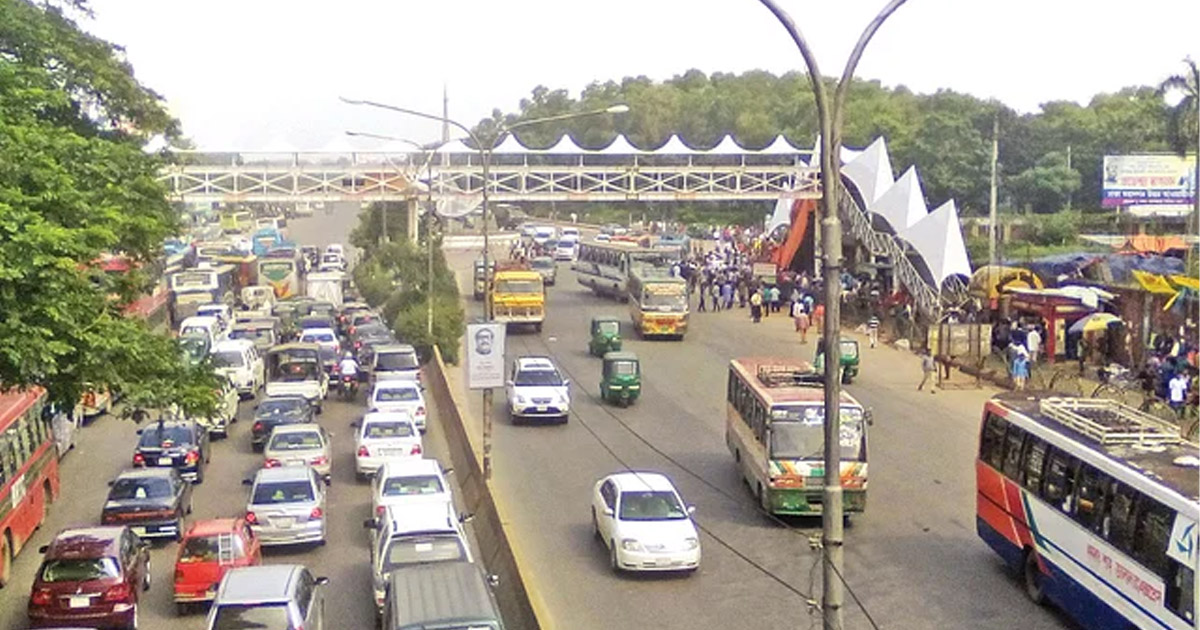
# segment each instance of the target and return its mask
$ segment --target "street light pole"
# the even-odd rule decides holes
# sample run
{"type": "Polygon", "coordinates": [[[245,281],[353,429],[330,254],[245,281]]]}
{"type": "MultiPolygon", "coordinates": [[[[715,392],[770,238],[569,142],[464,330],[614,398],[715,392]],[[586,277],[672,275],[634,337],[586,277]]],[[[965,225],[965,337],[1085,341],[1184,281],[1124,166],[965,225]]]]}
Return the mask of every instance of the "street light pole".
{"type": "Polygon", "coordinates": [[[891,0],[865,28],[850,55],[830,104],[817,61],[805,39],[789,14],[778,6],[774,0],[759,0],[782,25],[796,45],[807,66],[819,116],[821,136],[822,223],[824,260],[822,274],[825,283],[824,390],[824,483],[822,516],[823,590],[822,608],[824,629],[842,630],[843,587],[842,580],[844,529],[843,489],[841,485],[840,426],[841,389],[840,372],[840,289],[842,230],[838,214],[841,180],[837,166],[840,156],[843,104],[856,67],[869,41],[888,17],[907,0],[891,0]]]}
{"type": "MultiPolygon", "coordinates": [[[[615,105],[597,110],[563,114],[542,118],[519,121],[511,125],[501,125],[485,144],[470,128],[446,116],[440,116],[387,104],[370,101],[349,99],[342,96],[341,101],[354,105],[363,105],[385,109],[452,125],[467,135],[480,152],[482,181],[481,190],[481,202],[483,226],[483,268],[486,277],[490,260],[489,195],[491,154],[501,137],[517,129],[537,124],[574,119],[603,114],[626,113],[630,109],[625,105],[615,105]]],[[[483,456],[482,466],[485,480],[491,480],[492,465],[491,456],[493,389],[489,387],[483,389],[483,456]]],[[[485,298],[485,322],[494,321],[489,290],[485,298]]]]}

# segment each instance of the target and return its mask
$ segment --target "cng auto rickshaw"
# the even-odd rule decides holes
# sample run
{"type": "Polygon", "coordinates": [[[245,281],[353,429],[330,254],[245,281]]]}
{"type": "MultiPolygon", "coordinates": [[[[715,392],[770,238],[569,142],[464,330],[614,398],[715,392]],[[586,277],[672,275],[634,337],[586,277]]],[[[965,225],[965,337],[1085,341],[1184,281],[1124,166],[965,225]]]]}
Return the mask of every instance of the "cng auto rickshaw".
{"type": "Polygon", "coordinates": [[[609,352],[603,355],[602,376],[600,384],[600,391],[602,399],[608,402],[625,406],[635,401],[640,394],[640,363],[637,356],[631,352],[609,352]]]}
{"type": "MultiPolygon", "coordinates": [[[[839,344],[839,365],[841,382],[845,384],[851,384],[854,378],[859,374],[859,351],[858,342],[852,339],[842,338],[839,344]]],[[[819,341],[813,364],[816,372],[823,373],[824,367],[824,339],[819,341]]]]}
{"type": "Polygon", "coordinates": [[[613,316],[593,316],[591,320],[590,332],[589,351],[593,356],[603,356],[606,352],[621,351],[622,343],[620,335],[620,320],[613,316]]]}

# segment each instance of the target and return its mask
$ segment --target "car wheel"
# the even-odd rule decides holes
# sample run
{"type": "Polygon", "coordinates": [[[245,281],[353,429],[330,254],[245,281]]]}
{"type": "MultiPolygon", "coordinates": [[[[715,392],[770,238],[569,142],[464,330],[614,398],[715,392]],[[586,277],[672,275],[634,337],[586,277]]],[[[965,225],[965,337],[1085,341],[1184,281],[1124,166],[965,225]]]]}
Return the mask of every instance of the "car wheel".
{"type": "Polygon", "coordinates": [[[616,573],[620,573],[621,569],[618,558],[615,540],[610,542],[610,568],[616,573]]]}
{"type": "Polygon", "coordinates": [[[144,567],[144,572],[142,580],[142,591],[149,591],[151,586],[151,565],[148,558],[144,567]]]}
{"type": "Polygon", "coordinates": [[[12,567],[14,560],[13,546],[10,533],[5,533],[3,537],[0,537],[0,562],[3,562],[3,566],[0,566],[0,588],[4,587],[10,582],[12,574],[12,567]]]}
{"type": "Polygon", "coordinates": [[[596,539],[602,541],[601,533],[599,529],[597,517],[594,506],[591,510],[591,516],[594,535],[596,539]]]}
{"type": "Polygon", "coordinates": [[[1039,605],[1043,604],[1045,597],[1043,577],[1039,564],[1037,553],[1033,550],[1029,550],[1026,554],[1023,569],[1023,573],[1024,589],[1028,598],[1034,603],[1039,605]]]}
{"type": "Polygon", "coordinates": [[[138,630],[139,626],[139,607],[136,601],[133,605],[132,610],[130,621],[126,627],[129,630],[138,630]]]}

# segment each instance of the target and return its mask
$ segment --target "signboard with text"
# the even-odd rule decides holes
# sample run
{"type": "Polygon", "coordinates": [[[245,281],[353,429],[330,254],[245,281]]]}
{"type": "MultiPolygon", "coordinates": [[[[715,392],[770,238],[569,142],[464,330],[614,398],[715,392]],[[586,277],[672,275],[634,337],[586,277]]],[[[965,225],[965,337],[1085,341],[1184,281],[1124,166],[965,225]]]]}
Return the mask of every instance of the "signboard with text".
{"type": "Polygon", "coordinates": [[[1148,155],[1105,156],[1103,167],[1103,193],[1102,206],[1107,207],[1171,204],[1179,205],[1192,204],[1195,192],[1194,171],[1195,165],[1195,155],[1184,158],[1171,154],[1148,155]]]}
{"type": "Polygon", "coordinates": [[[468,323],[466,337],[468,388],[473,389],[495,388],[504,386],[505,357],[505,339],[506,325],[501,323],[468,323]]]}

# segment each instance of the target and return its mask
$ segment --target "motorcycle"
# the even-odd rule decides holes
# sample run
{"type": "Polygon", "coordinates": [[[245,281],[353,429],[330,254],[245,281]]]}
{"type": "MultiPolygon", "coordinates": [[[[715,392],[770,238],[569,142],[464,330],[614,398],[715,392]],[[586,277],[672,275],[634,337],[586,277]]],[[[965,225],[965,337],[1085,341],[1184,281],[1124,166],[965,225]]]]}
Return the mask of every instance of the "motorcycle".
{"type": "Polygon", "coordinates": [[[356,399],[358,388],[358,379],[356,375],[341,374],[338,379],[341,397],[343,401],[352,401],[356,399]]]}

